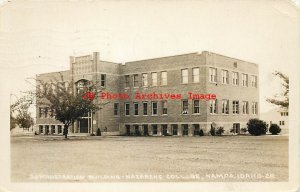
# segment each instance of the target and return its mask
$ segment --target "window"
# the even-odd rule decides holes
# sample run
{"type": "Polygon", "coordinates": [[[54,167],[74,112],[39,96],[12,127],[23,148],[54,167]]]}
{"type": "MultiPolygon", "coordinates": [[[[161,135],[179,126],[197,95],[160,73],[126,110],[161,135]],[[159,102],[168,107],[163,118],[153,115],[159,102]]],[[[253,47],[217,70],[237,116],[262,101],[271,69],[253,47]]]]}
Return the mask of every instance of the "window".
{"type": "Polygon", "coordinates": [[[152,126],[152,133],[153,135],[157,135],[157,126],[158,125],[154,124],[152,126]]]}
{"type": "Polygon", "coordinates": [[[167,73],[168,72],[165,71],[161,72],[161,85],[167,85],[167,73]]]}
{"type": "Polygon", "coordinates": [[[43,110],[42,108],[39,108],[39,118],[43,117],[42,116],[43,110]]]}
{"type": "Polygon", "coordinates": [[[48,116],[48,108],[45,108],[45,118],[49,117],[48,116]]]}
{"type": "Polygon", "coordinates": [[[138,74],[134,74],[133,77],[133,87],[138,87],[139,86],[138,83],[138,74]]]}
{"type": "Polygon", "coordinates": [[[158,106],[157,102],[152,102],[152,115],[155,116],[153,115],[158,115],[158,110],[157,112],[158,106]]]}
{"type": "Polygon", "coordinates": [[[285,125],[285,122],[283,121],[279,121],[279,125],[285,125]]]}
{"type": "Polygon", "coordinates": [[[144,73],[143,75],[142,73],[142,85],[143,87],[147,87],[148,85],[148,74],[144,73]]]}
{"type": "Polygon", "coordinates": [[[183,100],[182,103],[182,114],[188,114],[188,100],[183,100]]]}
{"type": "Polygon", "coordinates": [[[138,103],[134,103],[134,115],[138,115],[139,113],[139,107],[138,103]]]}
{"type": "Polygon", "coordinates": [[[168,128],[167,130],[168,126],[167,124],[163,124],[161,125],[162,135],[167,136],[168,132],[168,128]]]}
{"type": "Polygon", "coordinates": [[[193,68],[192,71],[193,83],[196,83],[200,81],[200,77],[199,68],[193,68]]]}
{"type": "Polygon", "coordinates": [[[125,103],[125,116],[129,116],[130,114],[130,104],[129,103],[125,103]]]}
{"type": "Polygon", "coordinates": [[[239,83],[238,72],[233,72],[232,75],[232,80],[233,80],[232,84],[234,85],[238,85],[239,83]]]}
{"type": "Polygon", "coordinates": [[[222,114],[229,114],[229,100],[222,100],[222,114]]]}
{"type": "Polygon", "coordinates": [[[233,101],[233,114],[239,114],[239,101],[233,101]]]}
{"type": "Polygon", "coordinates": [[[257,87],[257,76],[253,75],[251,77],[251,86],[253,87],[257,87]]]}
{"type": "Polygon", "coordinates": [[[217,114],[217,100],[210,100],[210,114],[217,114]]]}
{"type": "Polygon", "coordinates": [[[199,114],[200,112],[200,101],[198,100],[193,100],[193,113],[195,114],[199,114]]]}
{"type": "Polygon", "coordinates": [[[106,83],[106,74],[101,74],[101,83],[100,81],[101,85],[100,83],[101,87],[105,87],[106,83]]]}
{"type": "Polygon", "coordinates": [[[178,125],[176,124],[172,124],[171,127],[172,131],[172,135],[178,135],[178,125]]]}
{"type": "Polygon", "coordinates": [[[162,101],[162,113],[163,115],[167,115],[167,101],[162,101]]]}
{"type": "Polygon", "coordinates": [[[209,68],[209,82],[216,83],[217,81],[217,69],[215,68],[209,68]]]}
{"type": "Polygon", "coordinates": [[[225,84],[229,84],[229,72],[226,70],[222,70],[222,83],[225,84]]]}
{"type": "Polygon", "coordinates": [[[129,88],[130,86],[130,77],[131,76],[127,75],[125,77],[125,88],[129,88]]]}
{"type": "Polygon", "coordinates": [[[288,116],[288,112],[281,112],[281,116],[288,116]]]}
{"type": "Polygon", "coordinates": [[[119,115],[119,103],[114,103],[114,114],[115,116],[119,115]]]}
{"type": "Polygon", "coordinates": [[[181,82],[184,84],[188,83],[188,69],[182,69],[181,72],[181,82]]]}
{"type": "Polygon", "coordinates": [[[157,74],[158,73],[154,72],[152,73],[151,74],[152,82],[152,86],[157,86],[157,74]]]}
{"type": "Polygon", "coordinates": [[[43,133],[43,126],[41,125],[39,125],[39,133],[43,133]]]}
{"type": "Polygon", "coordinates": [[[51,125],[51,134],[55,133],[55,125],[51,125]]]}
{"type": "Polygon", "coordinates": [[[248,101],[243,101],[242,104],[242,108],[243,114],[249,114],[249,112],[248,101]]]}
{"type": "Polygon", "coordinates": [[[60,125],[58,125],[58,134],[62,133],[62,126],[60,125]]]}
{"type": "Polygon", "coordinates": [[[257,102],[253,102],[252,105],[252,114],[257,114],[257,102]]]}
{"type": "Polygon", "coordinates": [[[148,115],[148,102],[143,102],[143,115],[146,115],[144,116],[148,115]]]}
{"type": "Polygon", "coordinates": [[[246,74],[242,74],[242,86],[247,87],[248,85],[248,75],[246,74]]]}

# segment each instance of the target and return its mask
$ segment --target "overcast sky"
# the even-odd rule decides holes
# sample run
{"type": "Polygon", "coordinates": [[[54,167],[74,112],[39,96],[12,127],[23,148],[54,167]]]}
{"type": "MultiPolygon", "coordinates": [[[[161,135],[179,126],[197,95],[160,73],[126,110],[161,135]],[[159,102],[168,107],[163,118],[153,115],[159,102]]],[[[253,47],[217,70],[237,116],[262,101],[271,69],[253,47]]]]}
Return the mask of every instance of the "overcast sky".
{"type": "Polygon", "coordinates": [[[184,1],[180,2],[172,1],[145,1],[141,2],[135,1],[122,2],[118,1],[79,1],[75,0],[65,1],[13,1],[1,3],[0,14],[0,56],[1,78],[8,80],[1,82],[1,88],[15,94],[31,87],[24,80],[39,73],[51,72],[69,69],[69,56],[73,55],[88,54],[94,51],[100,52],[100,59],[117,62],[124,62],[207,50],[228,56],[252,62],[258,63],[260,72],[260,102],[261,113],[275,106],[265,103],[265,97],[270,97],[279,91],[279,83],[275,81],[272,73],[275,69],[289,74],[299,59],[299,28],[299,9],[290,1],[194,1],[184,1]]]}

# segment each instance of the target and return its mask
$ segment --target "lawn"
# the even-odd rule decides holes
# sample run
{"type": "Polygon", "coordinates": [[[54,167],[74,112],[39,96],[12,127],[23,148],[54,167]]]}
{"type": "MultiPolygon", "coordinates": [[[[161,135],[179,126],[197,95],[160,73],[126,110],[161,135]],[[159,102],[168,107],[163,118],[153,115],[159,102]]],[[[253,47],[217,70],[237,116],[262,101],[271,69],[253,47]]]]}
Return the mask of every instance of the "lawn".
{"type": "Polygon", "coordinates": [[[62,137],[44,136],[20,136],[11,138],[11,178],[13,182],[72,182],[76,181],[83,182],[139,182],[144,181],[149,182],[165,182],[188,181],[196,182],[251,181],[288,181],[288,136],[230,136],[214,137],[210,136],[198,137],[84,137],[71,137],[66,141],[62,137]]]}

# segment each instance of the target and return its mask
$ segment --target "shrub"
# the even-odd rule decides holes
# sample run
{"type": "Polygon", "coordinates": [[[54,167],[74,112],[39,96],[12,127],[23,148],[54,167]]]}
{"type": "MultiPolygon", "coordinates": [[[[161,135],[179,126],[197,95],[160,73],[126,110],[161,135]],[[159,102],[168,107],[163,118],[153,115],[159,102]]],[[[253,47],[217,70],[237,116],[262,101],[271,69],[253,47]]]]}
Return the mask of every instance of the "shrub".
{"type": "Polygon", "coordinates": [[[91,133],[90,136],[95,136],[95,134],[93,133],[91,133]]]}
{"type": "Polygon", "coordinates": [[[248,128],[241,128],[241,132],[245,134],[248,130],[246,129],[248,128]]]}
{"type": "Polygon", "coordinates": [[[209,132],[212,136],[215,136],[216,134],[216,130],[212,125],[211,128],[209,132]]]}
{"type": "Polygon", "coordinates": [[[135,136],[141,136],[141,132],[139,130],[135,130],[134,135],[135,136]]]}
{"type": "Polygon", "coordinates": [[[218,127],[216,131],[215,132],[216,135],[221,136],[224,132],[224,128],[222,127],[218,127]]]}
{"type": "Polygon", "coordinates": [[[266,122],[263,121],[255,118],[254,119],[250,119],[247,124],[248,132],[252,135],[258,136],[264,134],[266,134],[267,126],[266,122]]]}
{"type": "Polygon", "coordinates": [[[96,134],[97,136],[101,136],[101,133],[100,128],[98,128],[96,134]]]}
{"type": "Polygon", "coordinates": [[[269,133],[270,131],[272,135],[276,135],[281,132],[281,128],[276,124],[271,124],[270,128],[269,129],[269,133]]]}

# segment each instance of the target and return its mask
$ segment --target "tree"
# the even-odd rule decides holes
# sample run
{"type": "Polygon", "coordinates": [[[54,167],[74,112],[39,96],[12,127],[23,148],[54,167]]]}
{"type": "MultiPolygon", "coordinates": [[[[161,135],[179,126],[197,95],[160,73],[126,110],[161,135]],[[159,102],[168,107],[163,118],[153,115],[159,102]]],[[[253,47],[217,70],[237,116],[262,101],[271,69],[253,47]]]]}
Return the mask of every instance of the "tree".
{"type": "MultiPolygon", "coordinates": [[[[99,108],[93,101],[95,97],[95,93],[92,91],[96,91],[96,87],[93,85],[87,85],[91,82],[84,82],[86,83],[82,90],[78,92],[74,93],[73,90],[73,83],[72,81],[66,89],[63,83],[55,82],[56,86],[56,89],[52,88],[53,82],[49,83],[41,81],[38,81],[42,89],[37,89],[36,95],[37,99],[37,105],[47,107],[54,112],[54,118],[64,124],[63,135],[67,138],[69,126],[73,124],[77,120],[84,116],[90,112],[96,112],[99,108]]],[[[61,82],[64,82],[62,75],[61,77],[61,82]]]]}
{"type": "Polygon", "coordinates": [[[10,130],[11,130],[17,126],[15,125],[19,125],[19,127],[26,128],[30,128],[32,125],[33,127],[34,121],[32,117],[31,118],[31,113],[28,111],[30,106],[32,103],[30,99],[29,100],[26,96],[22,96],[24,97],[18,98],[16,102],[10,105],[10,130]],[[17,114],[16,117],[13,115],[17,114]]]}
{"type": "Polygon", "coordinates": [[[282,80],[282,84],[281,85],[283,86],[284,90],[279,96],[277,95],[274,96],[274,98],[268,98],[266,101],[273,104],[286,108],[290,107],[289,106],[289,77],[286,75],[278,71],[276,71],[273,73],[276,77],[277,76],[282,80]]]}
{"type": "Polygon", "coordinates": [[[247,127],[248,131],[251,135],[260,136],[258,135],[266,134],[267,129],[267,125],[266,122],[263,121],[255,118],[253,119],[249,119],[248,124],[247,122],[247,127]]]}

